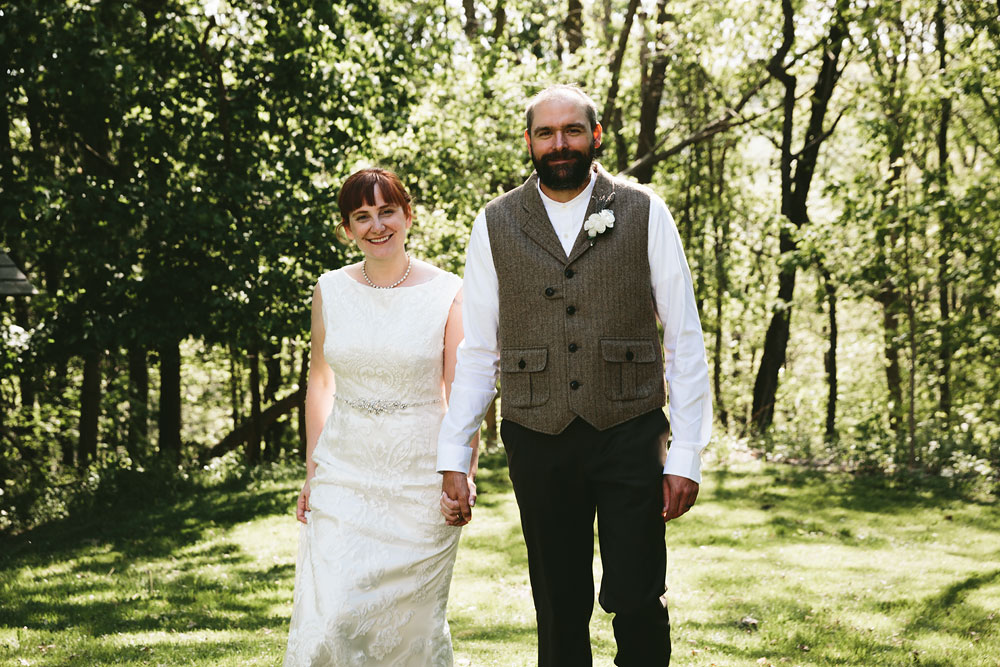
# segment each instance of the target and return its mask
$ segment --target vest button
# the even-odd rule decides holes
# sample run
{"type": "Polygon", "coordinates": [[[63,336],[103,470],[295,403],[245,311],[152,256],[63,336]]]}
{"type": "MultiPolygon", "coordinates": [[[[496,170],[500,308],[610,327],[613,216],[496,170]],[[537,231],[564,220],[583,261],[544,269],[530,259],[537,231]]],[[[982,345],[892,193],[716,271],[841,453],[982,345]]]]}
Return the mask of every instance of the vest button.
{"type": "Polygon", "coordinates": [[[570,382],[570,387],[572,390],[576,390],[580,387],[580,383],[575,380],[570,382]]]}
{"type": "Polygon", "coordinates": [[[568,347],[570,353],[577,351],[578,347],[576,343],[571,343],[568,347]]]}
{"type": "Polygon", "coordinates": [[[634,354],[631,350],[627,350],[626,353],[625,357],[627,361],[632,361],[634,358],[634,354]]]}
{"type": "Polygon", "coordinates": [[[564,272],[565,277],[567,278],[571,278],[574,276],[574,272],[572,268],[567,268],[564,272]]]}
{"type": "Polygon", "coordinates": [[[523,358],[519,360],[518,365],[519,369],[523,369],[526,367],[526,363],[524,359],[523,358]]]}
{"type": "Polygon", "coordinates": [[[545,296],[550,297],[552,297],[555,293],[555,289],[551,287],[547,287],[544,291],[545,296]]]}
{"type": "Polygon", "coordinates": [[[568,306],[566,309],[566,314],[571,315],[575,314],[576,310],[575,306],[568,306]]]}

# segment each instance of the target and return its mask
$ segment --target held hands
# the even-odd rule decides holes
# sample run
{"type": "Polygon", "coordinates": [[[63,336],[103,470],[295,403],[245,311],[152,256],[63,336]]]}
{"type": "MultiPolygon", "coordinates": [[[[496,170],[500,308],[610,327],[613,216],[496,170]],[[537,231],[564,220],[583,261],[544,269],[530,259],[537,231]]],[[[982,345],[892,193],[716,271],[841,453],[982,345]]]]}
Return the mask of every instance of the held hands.
{"type": "Polygon", "coordinates": [[[674,475],[663,475],[663,504],[662,517],[665,522],[678,518],[689,510],[695,503],[699,490],[699,484],[685,477],[674,475]]]}
{"type": "Polygon", "coordinates": [[[307,479],[304,484],[297,501],[296,508],[296,515],[298,522],[307,523],[306,515],[305,513],[310,510],[309,499],[311,491],[310,479],[307,479]]]}
{"type": "Polygon", "coordinates": [[[444,472],[442,476],[442,492],[440,504],[441,512],[445,517],[447,525],[456,526],[463,526],[471,521],[472,515],[471,509],[475,504],[477,495],[475,483],[471,477],[459,472],[444,472]]]}

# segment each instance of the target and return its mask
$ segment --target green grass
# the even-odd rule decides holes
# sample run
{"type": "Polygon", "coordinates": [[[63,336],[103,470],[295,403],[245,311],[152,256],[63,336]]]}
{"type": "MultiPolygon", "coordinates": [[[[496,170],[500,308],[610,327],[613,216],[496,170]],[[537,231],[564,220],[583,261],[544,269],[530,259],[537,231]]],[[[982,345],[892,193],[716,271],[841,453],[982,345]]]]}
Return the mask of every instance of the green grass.
{"type": "MultiPolygon", "coordinates": [[[[698,505],[687,517],[668,525],[670,601],[673,625],[674,665],[868,665],[1000,666],[1000,510],[993,504],[961,497],[952,492],[805,469],[748,462],[715,468],[706,478],[698,505]]],[[[261,475],[215,484],[188,482],[161,484],[139,479],[122,485],[119,502],[0,542],[0,665],[280,665],[291,606],[297,526],[290,512],[299,484],[298,470],[279,468],[261,475]]],[[[465,529],[453,584],[450,616],[458,665],[521,667],[534,663],[533,612],[517,511],[499,455],[487,456],[474,523],[465,529]]],[[[615,647],[609,617],[596,606],[592,629],[596,665],[610,666],[615,647]]]]}

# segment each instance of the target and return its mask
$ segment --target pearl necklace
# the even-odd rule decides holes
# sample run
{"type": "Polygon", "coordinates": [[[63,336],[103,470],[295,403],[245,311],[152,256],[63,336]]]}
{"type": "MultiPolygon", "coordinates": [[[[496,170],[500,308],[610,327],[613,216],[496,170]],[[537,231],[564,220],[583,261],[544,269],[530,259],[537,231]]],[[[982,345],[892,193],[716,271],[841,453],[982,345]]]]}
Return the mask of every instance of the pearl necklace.
{"type": "Polygon", "coordinates": [[[364,260],[362,264],[362,269],[363,275],[366,281],[372,288],[379,289],[391,289],[396,287],[403,283],[409,276],[411,268],[411,259],[407,253],[403,253],[407,256],[407,267],[405,272],[401,278],[393,284],[386,286],[380,286],[375,284],[368,275],[366,269],[366,264],[367,260],[364,260]]]}

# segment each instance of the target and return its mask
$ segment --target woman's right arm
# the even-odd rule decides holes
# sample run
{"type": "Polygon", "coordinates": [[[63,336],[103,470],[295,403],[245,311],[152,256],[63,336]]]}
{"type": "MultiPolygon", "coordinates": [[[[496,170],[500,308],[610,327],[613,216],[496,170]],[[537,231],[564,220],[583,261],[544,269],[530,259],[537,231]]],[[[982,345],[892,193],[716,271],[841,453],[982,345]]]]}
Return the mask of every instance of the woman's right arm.
{"type": "Polygon", "coordinates": [[[305,512],[309,510],[310,481],[315,474],[316,467],[313,458],[313,453],[325,422],[332,408],[334,399],[335,383],[333,371],[326,362],[323,352],[325,337],[325,327],[323,316],[322,294],[318,283],[313,294],[311,314],[311,331],[310,360],[305,405],[306,437],[306,479],[297,503],[297,519],[306,524],[305,512]]]}

